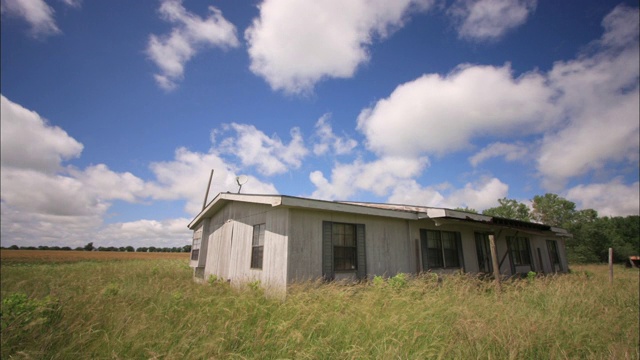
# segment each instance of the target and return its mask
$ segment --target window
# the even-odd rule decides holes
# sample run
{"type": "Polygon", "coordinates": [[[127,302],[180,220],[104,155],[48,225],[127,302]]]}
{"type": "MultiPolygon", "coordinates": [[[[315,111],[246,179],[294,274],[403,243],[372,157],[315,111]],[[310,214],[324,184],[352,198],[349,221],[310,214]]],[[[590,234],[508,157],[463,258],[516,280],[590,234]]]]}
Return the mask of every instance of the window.
{"type": "Polygon", "coordinates": [[[365,224],[353,224],[322,221],[322,273],[324,278],[328,280],[335,279],[335,272],[350,273],[354,273],[357,279],[363,279],[367,278],[365,239],[365,224]]]}
{"type": "Polygon", "coordinates": [[[191,250],[191,261],[195,261],[199,259],[199,253],[201,244],[202,232],[202,228],[201,228],[194,232],[192,247],[191,250]]]}
{"type": "Polygon", "coordinates": [[[252,248],[251,263],[250,267],[254,269],[262,269],[263,263],[263,252],[265,235],[266,225],[264,224],[259,224],[253,226],[252,248]]]}
{"type": "Polygon", "coordinates": [[[332,223],[332,238],[334,258],[334,271],[349,271],[357,269],[357,253],[355,224],[332,223]]]}
{"type": "Polygon", "coordinates": [[[462,262],[461,258],[462,254],[460,239],[460,233],[456,232],[427,230],[422,229],[421,232],[422,247],[423,269],[442,268],[460,268],[462,262]]]}
{"type": "Polygon", "coordinates": [[[562,270],[558,251],[557,242],[553,240],[548,240],[546,241],[550,259],[552,266],[554,268],[554,272],[556,266],[560,268],[562,270]]]}
{"type": "Polygon", "coordinates": [[[507,237],[509,248],[511,253],[511,257],[514,266],[520,266],[531,265],[531,261],[529,243],[529,239],[525,237],[507,237]]]}

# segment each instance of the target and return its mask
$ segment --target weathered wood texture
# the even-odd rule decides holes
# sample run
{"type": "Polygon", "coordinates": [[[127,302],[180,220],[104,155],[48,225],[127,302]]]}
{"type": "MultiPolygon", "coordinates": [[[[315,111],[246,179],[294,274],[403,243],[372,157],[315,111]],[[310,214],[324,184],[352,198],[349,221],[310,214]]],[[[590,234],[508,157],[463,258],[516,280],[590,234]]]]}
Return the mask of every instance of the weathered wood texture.
{"type": "MultiPolygon", "coordinates": [[[[474,273],[480,271],[475,239],[475,233],[494,233],[497,255],[501,262],[499,268],[501,275],[512,275],[511,256],[508,248],[507,237],[516,235],[529,237],[531,249],[531,265],[515,267],[516,272],[526,273],[531,270],[553,272],[567,269],[564,239],[520,232],[506,228],[493,227],[483,224],[459,222],[436,225],[432,219],[413,220],[291,207],[274,207],[270,205],[244,202],[230,202],[203,223],[203,236],[200,253],[200,263],[205,266],[205,280],[211,275],[237,284],[258,280],[267,288],[284,290],[290,283],[318,279],[323,276],[323,222],[333,222],[364,225],[365,232],[366,276],[370,278],[376,275],[393,276],[399,273],[415,273],[421,266],[420,229],[460,232],[463,264],[462,271],[474,273]],[[253,226],[260,224],[266,225],[263,253],[263,269],[251,269],[253,226]],[[549,257],[546,240],[556,240],[561,266],[554,267],[549,257]],[[536,256],[538,248],[543,256],[536,256]]],[[[355,271],[336,273],[334,278],[356,278],[355,271]]],[[[434,270],[434,272],[451,273],[458,269],[434,270]]]]}

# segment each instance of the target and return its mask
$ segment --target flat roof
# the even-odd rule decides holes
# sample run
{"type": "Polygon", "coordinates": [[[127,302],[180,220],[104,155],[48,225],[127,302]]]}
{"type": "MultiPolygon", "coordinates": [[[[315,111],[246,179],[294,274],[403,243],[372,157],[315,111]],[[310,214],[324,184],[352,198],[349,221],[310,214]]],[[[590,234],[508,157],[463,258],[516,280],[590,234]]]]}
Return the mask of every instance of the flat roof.
{"type": "Polygon", "coordinates": [[[411,220],[432,219],[441,221],[449,221],[473,223],[481,223],[487,225],[492,225],[537,233],[542,232],[551,232],[558,236],[572,237],[570,233],[564,229],[543,224],[496,217],[451,209],[422,206],[350,201],[330,201],[282,195],[254,194],[237,194],[226,192],[217,195],[191,222],[188,226],[192,230],[205,218],[211,216],[228,203],[234,201],[269,205],[273,207],[282,207],[299,208],[387,217],[411,220]]]}

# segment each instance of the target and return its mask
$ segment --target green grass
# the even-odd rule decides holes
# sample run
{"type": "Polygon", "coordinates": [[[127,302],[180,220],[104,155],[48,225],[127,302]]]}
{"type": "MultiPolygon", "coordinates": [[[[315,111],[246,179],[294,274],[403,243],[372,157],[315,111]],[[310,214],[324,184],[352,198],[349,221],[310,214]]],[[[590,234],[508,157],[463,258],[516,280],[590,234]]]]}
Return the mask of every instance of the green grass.
{"type": "Polygon", "coordinates": [[[572,274],[505,282],[500,294],[495,293],[493,284],[465,275],[445,277],[440,283],[432,276],[371,282],[358,285],[308,283],[292,286],[286,300],[267,298],[256,288],[234,289],[221,282],[197,284],[192,281],[191,272],[185,260],[134,260],[49,264],[12,263],[1,265],[2,323],[1,358],[64,359],[209,359],[213,358],[306,359],[427,359],[432,358],[455,359],[638,359],[639,271],[617,267],[613,286],[609,286],[606,266],[582,266],[572,274]]]}

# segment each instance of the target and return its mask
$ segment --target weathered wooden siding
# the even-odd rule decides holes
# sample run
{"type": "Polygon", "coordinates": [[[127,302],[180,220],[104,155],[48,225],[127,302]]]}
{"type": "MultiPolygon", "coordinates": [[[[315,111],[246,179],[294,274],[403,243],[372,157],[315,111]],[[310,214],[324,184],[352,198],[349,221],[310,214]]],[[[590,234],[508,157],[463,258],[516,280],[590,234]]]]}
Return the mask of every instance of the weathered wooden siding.
{"type": "MultiPolygon", "coordinates": [[[[301,209],[290,209],[291,229],[289,238],[288,283],[322,278],[322,222],[326,221],[365,225],[366,270],[369,277],[376,275],[393,275],[400,272],[415,272],[416,266],[413,240],[409,236],[409,226],[406,220],[385,218],[372,216],[305,210],[301,209]]],[[[355,274],[339,273],[336,278],[355,278],[355,274]]]]}
{"type": "Polygon", "coordinates": [[[221,279],[230,281],[235,284],[240,284],[258,280],[268,288],[279,288],[284,289],[286,285],[286,259],[287,239],[286,232],[288,221],[286,209],[275,209],[268,205],[235,202],[227,205],[214,215],[210,224],[209,249],[207,256],[205,271],[205,278],[214,275],[221,279]],[[263,269],[251,269],[253,225],[266,224],[263,257],[263,269]]]}

